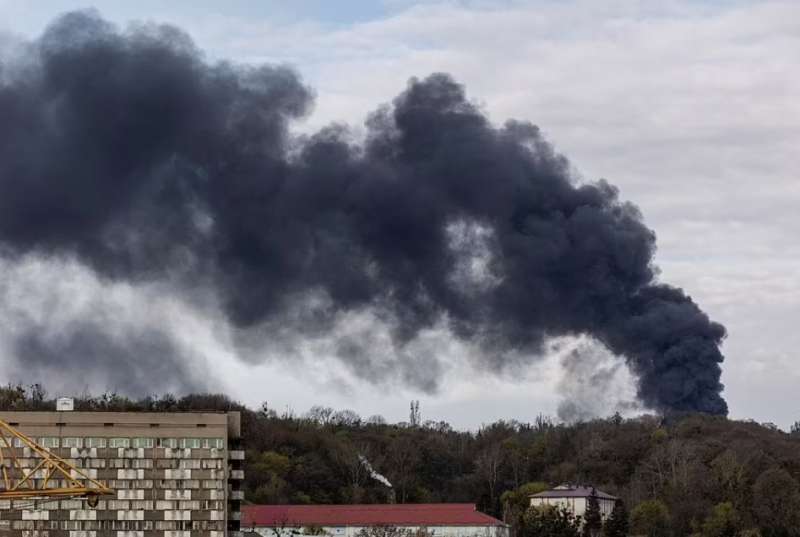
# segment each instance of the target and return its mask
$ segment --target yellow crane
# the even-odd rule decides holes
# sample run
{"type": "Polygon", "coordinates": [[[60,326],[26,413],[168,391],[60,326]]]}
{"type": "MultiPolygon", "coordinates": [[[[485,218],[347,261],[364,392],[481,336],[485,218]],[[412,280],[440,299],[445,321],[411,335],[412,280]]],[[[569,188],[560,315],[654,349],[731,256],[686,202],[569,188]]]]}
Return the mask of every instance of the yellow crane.
{"type": "Polygon", "coordinates": [[[0,467],[2,474],[0,481],[0,500],[53,499],[86,498],[89,507],[96,507],[101,496],[114,495],[114,491],[97,480],[90,478],[87,474],[64,459],[54,454],[4,421],[0,419],[0,467]],[[23,468],[16,455],[15,438],[19,447],[27,447],[39,457],[33,457],[36,463],[30,468],[23,468]],[[65,485],[60,487],[56,480],[63,480],[65,485]]]}

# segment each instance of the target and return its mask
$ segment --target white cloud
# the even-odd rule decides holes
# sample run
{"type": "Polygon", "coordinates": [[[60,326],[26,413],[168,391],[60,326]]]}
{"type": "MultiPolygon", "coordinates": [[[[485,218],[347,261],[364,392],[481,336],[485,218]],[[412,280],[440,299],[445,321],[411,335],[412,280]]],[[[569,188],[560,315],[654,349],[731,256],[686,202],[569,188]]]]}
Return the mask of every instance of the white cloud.
{"type": "MultiPolygon", "coordinates": [[[[427,3],[410,6],[385,19],[341,27],[314,20],[285,26],[259,18],[246,19],[209,11],[205,16],[184,17],[178,9],[142,17],[172,21],[187,29],[212,58],[293,63],[318,92],[315,114],[297,129],[312,130],[333,120],[359,124],[367,113],[399,92],[409,77],[437,71],[451,72],[499,123],[510,116],[535,121],[587,179],[605,177],[621,188],[623,198],[635,201],[658,234],[662,279],[682,286],[729,329],[724,378],[733,415],[789,425],[800,411],[784,403],[794,399],[797,376],[792,362],[800,343],[793,325],[800,321],[800,246],[795,230],[800,229],[800,186],[795,169],[796,150],[800,145],[800,77],[795,66],[800,45],[800,23],[796,2],[701,3],[685,1],[646,3],[631,0],[584,2],[427,3]]],[[[531,417],[541,408],[555,410],[554,380],[533,386],[501,379],[466,378],[446,382],[444,392],[427,405],[455,423],[476,424],[490,415],[531,417]]],[[[338,393],[352,378],[326,385],[324,375],[342,375],[323,368],[315,379],[293,377],[290,366],[264,366],[265,375],[256,377],[236,365],[225,374],[254,400],[266,384],[272,393],[284,393],[283,386],[313,386],[314,402],[336,402],[372,414],[366,407],[406,409],[402,401],[415,395],[402,390],[390,403],[369,387],[338,393]]],[[[9,13],[26,18],[24,7],[0,2],[0,18],[9,13]]],[[[297,401],[287,389],[285,402],[297,401]]],[[[113,7],[104,14],[115,18],[113,7]]]]}

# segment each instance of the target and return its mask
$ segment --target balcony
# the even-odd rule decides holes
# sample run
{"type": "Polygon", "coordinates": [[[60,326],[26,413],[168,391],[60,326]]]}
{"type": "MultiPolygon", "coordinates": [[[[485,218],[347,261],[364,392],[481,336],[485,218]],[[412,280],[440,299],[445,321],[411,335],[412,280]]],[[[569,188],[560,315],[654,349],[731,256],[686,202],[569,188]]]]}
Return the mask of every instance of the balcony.
{"type": "Polygon", "coordinates": [[[232,500],[237,500],[239,501],[244,500],[244,491],[240,490],[233,490],[235,491],[230,491],[229,495],[229,499],[232,500]]]}
{"type": "Polygon", "coordinates": [[[245,458],[245,454],[244,450],[233,450],[229,451],[229,459],[232,460],[244,460],[245,458]]]}
{"type": "Polygon", "coordinates": [[[231,470],[229,475],[229,479],[236,480],[243,480],[244,478],[244,470],[231,470]]]}

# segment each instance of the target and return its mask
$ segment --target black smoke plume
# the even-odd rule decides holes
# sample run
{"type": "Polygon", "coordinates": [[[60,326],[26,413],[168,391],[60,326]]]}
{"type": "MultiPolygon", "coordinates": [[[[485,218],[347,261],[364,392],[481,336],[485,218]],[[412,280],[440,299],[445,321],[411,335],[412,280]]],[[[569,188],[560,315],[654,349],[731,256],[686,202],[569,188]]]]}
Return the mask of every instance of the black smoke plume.
{"type": "MultiPolygon", "coordinates": [[[[326,306],[292,330],[325,333],[336,313],[369,310],[392,328],[392,345],[401,358],[419,332],[444,322],[454,337],[479,349],[488,367],[502,369],[510,355],[535,357],[550,336],[588,334],[625,359],[638,379],[638,395],[647,407],[663,410],[727,413],[720,382],[720,344],[726,333],[681,290],[655,281],[655,237],[634,205],[619,200],[617,189],[605,181],[579,182],[533,124],[512,120],[497,129],[465,95],[464,88],[442,73],[410,81],[403,93],[368,117],[366,140],[356,142],[344,127],[330,127],[299,141],[288,134],[289,123],[309,111],[313,94],[290,68],[208,63],[187,36],[173,27],[141,25],[120,31],[90,11],[63,15],[0,72],[0,246],[8,256],[41,255],[74,257],[108,281],[153,281],[170,277],[215,291],[233,327],[279,327],[294,304],[308,295],[324,297],[326,306]]],[[[28,339],[21,343],[30,361],[59,360],[58,350],[28,339]]],[[[369,368],[368,350],[345,342],[342,347],[369,368]]],[[[75,345],[92,346],[85,330],[75,345]]],[[[100,352],[114,349],[100,337],[100,352]]]]}

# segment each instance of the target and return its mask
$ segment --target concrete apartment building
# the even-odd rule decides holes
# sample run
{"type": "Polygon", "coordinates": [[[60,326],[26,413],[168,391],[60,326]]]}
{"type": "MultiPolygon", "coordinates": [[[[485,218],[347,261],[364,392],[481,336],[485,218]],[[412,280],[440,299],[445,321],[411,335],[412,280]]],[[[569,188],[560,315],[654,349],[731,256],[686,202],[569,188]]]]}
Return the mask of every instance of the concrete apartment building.
{"type": "MultiPolygon", "coordinates": [[[[102,497],[96,508],[92,508],[82,499],[0,501],[0,535],[11,537],[239,537],[244,454],[241,448],[239,412],[194,412],[178,413],[120,412],[10,412],[0,412],[0,418],[51,451],[115,491],[115,496],[102,497]]],[[[34,468],[37,460],[16,438],[14,448],[23,468],[34,468]]]]}

